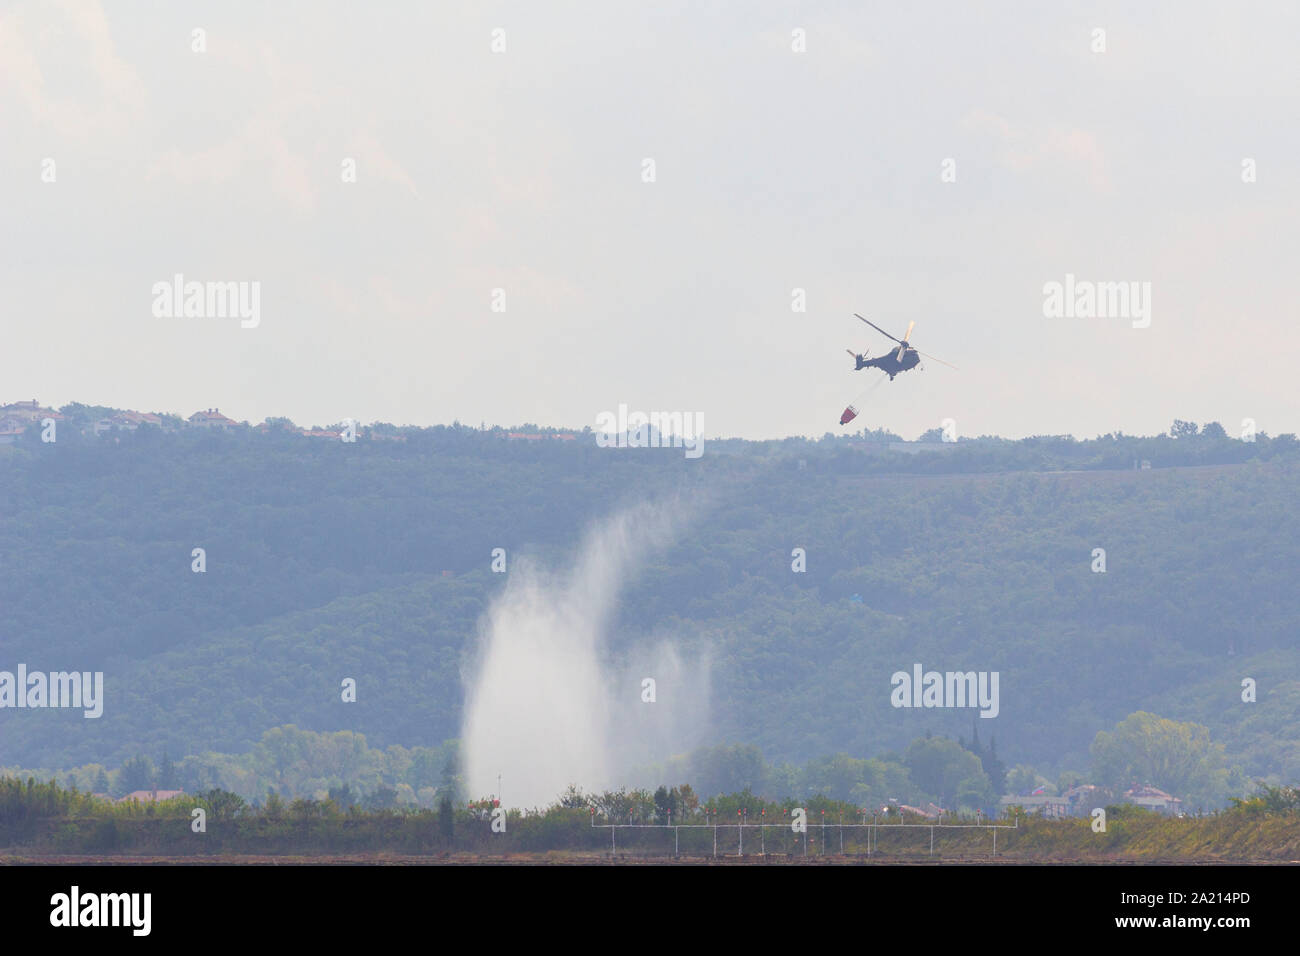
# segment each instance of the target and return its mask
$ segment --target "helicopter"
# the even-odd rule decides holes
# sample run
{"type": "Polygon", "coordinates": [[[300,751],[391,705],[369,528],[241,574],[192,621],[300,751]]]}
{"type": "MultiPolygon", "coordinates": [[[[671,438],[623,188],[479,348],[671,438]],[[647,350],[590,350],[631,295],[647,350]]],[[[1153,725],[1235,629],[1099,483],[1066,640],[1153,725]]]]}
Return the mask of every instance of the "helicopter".
{"type": "Polygon", "coordinates": [[[906,335],[901,339],[896,338],[855,312],[856,317],[892,340],[899,343],[899,348],[874,359],[867,359],[864,354],[855,353],[850,349],[845,349],[856,359],[855,371],[870,367],[878,368],[887,373],[891,381],[900,373],[918,367],[922,356],[955,369],[956,367],[947,362],[912,348],[909,341],[915,322],[910,322],[906,335]]]}
{"type": "MultiPolygon", "coordinates": [[[[899,340],[860,315],[855,313],[856,317],[900,345],[897,350],[891,349],[879,358],[868,359],[865,353],[855,353],[850,349],[846,349],[855,360],[855,371],[867,368],[877,368],[885,372],[891,382],[897,374],[919,367],[922,356],[955,369],[956,366],[930,355],[920,352],[911,346],[909,340],[915,324],[910,322],[905,337],[899,340]]],[[[851,404],[843,411],[839,424],[844,425],[856,418],[859,410],[855,404],[851,404]]]]}

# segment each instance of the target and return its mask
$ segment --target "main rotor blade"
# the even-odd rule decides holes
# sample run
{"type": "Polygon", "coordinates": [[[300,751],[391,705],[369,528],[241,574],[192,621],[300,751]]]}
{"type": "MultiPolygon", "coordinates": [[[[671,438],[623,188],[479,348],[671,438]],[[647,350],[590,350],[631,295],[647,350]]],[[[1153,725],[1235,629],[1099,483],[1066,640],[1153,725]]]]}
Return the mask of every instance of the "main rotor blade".
{"type": "Polygon", "coordinates": [[[898,339],[886,332],[878,326],[858,314],[854,313],[855,316],[879,332],[892,340],[901,344],[902,340],[898,339]]]}
{"type": "Polygon", "coordinates": [[[915,325],[914,321],[910,322],[906,333],[902,341],[910,343],[910,337],[915,325]]]}
{"type": "Polygon", "coordinates": [[[954,369],[958,369],[958,367],[940,359],[917,350],[919,354],[930,360],[938,362],[954,369]]]}
{"type": "Polygon", "coordinates": [[[901,345],[896,354],[896,361],[902,362],[904,354],[907,348],[905,345],[901,345]]]}

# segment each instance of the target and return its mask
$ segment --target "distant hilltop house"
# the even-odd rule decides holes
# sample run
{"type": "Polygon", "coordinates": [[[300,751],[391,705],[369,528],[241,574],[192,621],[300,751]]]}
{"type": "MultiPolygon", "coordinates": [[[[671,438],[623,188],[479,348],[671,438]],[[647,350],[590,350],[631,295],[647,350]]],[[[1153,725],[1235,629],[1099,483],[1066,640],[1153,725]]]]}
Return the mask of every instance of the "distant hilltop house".
{"type": "Polygon", "coordinates": [[[25,426],[48,418],[57,421],[64,421],[64,416],[54,409],[42,407],[35,399],[29,402],[16,402],[5,405],[0,405],[0,422],[19,423],[25,426]]]}
{"type": "Polygon", "coordinates": [[[64,416],[53,409],[43,407],[34,399],[29,402],[16,402],[0,406],[0,420],[7,419],[14,419],[30,423],[46,418],[51,418],[57,421],[63,420],[64,416]]]}
{"type": "Polygon", "coordinates": [[[147,424],[161,427],[163,422],[160,416],[150,413],[142,413],[128,410],[115,413],[94,423],[92,426],[95,436],[116,428],[135,432],[142,424],[147,424]]]}
{"type": "MultiPolygon", "coordinates": [[[[56,410],[41,406],[36,399],[0,405],[0,445],[14,443],[33,425],[48,419],[63,423],[67,417],[56,410]]],[[[97,420],[86,422],[74,413],[73,419],[85,434],[102,436],[115,430],[135,431],[142,425],[156,426],[165,431],[175,430],[180,417],[128,410],[114,410],[97,420]]],[[[184,427],[230,431],[244,424],[224,415],[215,407],[197,411],[183,421],[184,427]]],[[[336,428],[301,428],[286,419],[275,419],[289,431],[311,438],[340,440],[344,433],[336,428]]],[[[571,433],[511,433],[511,438],[576,440],[577,436],[571,433]]],[[[375,440],[407,442],[407,435],[367,430],[365,437],[375,440]]],[[[274,427],[269,419],[256,426],[258,432],[265,434],[274,427]]]]}
{"type": "Polygon", "coordinates": [[[1170,794],[1155,787],[1143,785],[1132,787],[1124,793],[1124,798],[1127,802],[1165,813],[1177,813],[1181,811],[1183,802],[1180,798],[1175,797],[1170,794]]]}
{"type": "Polygon", "coordinates": [[[1034,793],[1035,794],[1006,796],[1001,797],[999,803],[1004,808],[1015,805],[1023,807],[1027,813],[1034,814],[1051,819],[1062,818],[1072,815],[1073,804],[1068,797],[1034,793]]]}
{"type": "Polygon", "coordinates": [[[183,790],[164,790],[155,788],[151,790],[136,790],[119,799],[117,803],[127,803],[133,801],[145,803],[165,801],[185,794],[183,790]]]}
{"type": "Polygon", "coordinates": [[[147,424],[160,426],[164,423],[160,416],[152,413],[142,413],[128,410],[117,413],[109,418],[118,426],[133,429],[143,424],[147,424]]]}
{"type": "Polygon", "coordinates": [[[1030,793],[1002,796],[999,802],[1002,808],[1017,805],[1023,807],[1026,812],[1051,819],[1065,818],[1071,816],[1087,816],[1093,808],[1109,802],[1109,798],[1096,785],[1082,784],[1070,788],[1060,795],[1050,795],[1042,792],[1042,787],[1030,793]]]}
{"type": "Polygon", "coordinates": [[[55,410],[43,407],[34,399],[29,402],[15,402],[0,406],[0,444],[12,444],[33,424],[38,423],[46,419],[51,419],[57,422],[64,420],[64,416],[55,410]]]}
{"type": "MultiPolygon", "coordinates": [[[[1022,806],[1027,813],[1037,814],[1047,818],[1087,817],[1095,807],[1103,807],[1116,801],[1109,792],[1093,784],[1082,784],[1070,788],[1059,797],[1038,793],[1000,797],[1000,804],[1003,808],[1014,805],[1022,806]]],[[[1123,793],[1122,798],[1124,802],[1171,814],[1181,813],[1183,801],[1157,788],[1149,786],[1134,786],[1123,793]]]]}
{"type": "MultiPolygon", "coordinates": [[[[34,424],[39,424],[48,419],[61,423],[69,418],[55,409],[43,407],[34,399],[0,405],[0,444],[12,443],[34,424]]],[[[91,422],[82,421],[75,413],[72,420],[84,433],[100,436],[115,429],[134,432],[143,424],[170,430],[175,427],[158,414],[126,410],[114,410],[107,415],[91,422]]]]}
{"type": "Polygon", "coordinates": [[[217,408],[212,408],[197,412],[189,417],[188,423],[193,426],[215,429],[228,430],[238,426],[237,422],[221,414],[217,408]]]}
{"type": "Polygon", "coordinates": [[[1062,796],[1069,802],[1072,814],[1078,816],[1088,816],[1092,809],[1107,802],[1106,794],[1098,786],[1090,784],[1079,784],[1066,790],[1062,796]]]}

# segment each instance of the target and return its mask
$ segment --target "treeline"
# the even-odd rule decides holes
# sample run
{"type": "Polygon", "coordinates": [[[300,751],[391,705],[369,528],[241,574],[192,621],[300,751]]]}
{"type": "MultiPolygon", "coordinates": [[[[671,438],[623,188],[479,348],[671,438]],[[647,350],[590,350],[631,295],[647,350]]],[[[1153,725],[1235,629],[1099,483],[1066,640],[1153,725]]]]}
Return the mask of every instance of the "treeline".
{"type": "MultiPolygon", "coordinates": [[[[373,809],[434,807],[444,797],[455,802],[490,799],[491,795],[466,793],[460,768],[459,741],[451,739],[438,748],[368,747],[365,736],[351,731],[313,732],[289,725],[268,730],[248,753],[240,754],[203,753],[173,760],[165,753],[156,761],[140,753],[113,770],[97,763],[64,770],[0,768],[0,774],[61,783],[65,788],[119,799],[139,790],[230,791],[249,803],[273,796],[279,799],[334,799],[340,806],[373,809]]],[[[989,811],[996,803],[1007,774],[992,742],[986,749],[978,742],[926,736],[913,741],[903,753],[865,760],[840,754],[815,759],[802,766],[768,762],[754,745],[728,744],[702,748],[661,765],[644,767],[630,774],[655,786],[666,780],[695,779],[703,795],[745,791],[773,798],[793,793],[870,805],[937,802],[941,805],[989,811]]]]}
{"type": "Polygon", "coordinates": [[[447,740],[439,747],[369,747],[364,735],[349,731],[315,732],[288,725],[266,731],[251,750],[242,754],[207,752],[174,760],[165,752],[156,760],[146,754],[136,754],[113,770],[97,762],[63,770],[0,768],[1,773],[21,778],[32,777],[62,784],[64,788],[118,799],[140,790],[183,790],[190,793],[214,789],[227,790],[250,802],[271,793],[286,799],[333,795],[345,806],[355,804],[377,809],[405,806],[432,806],[439,792],[459,801],[463,796],[458,767],[458,740],[447,740]]]}
{"type": "MultiPolygon", "coordinates": [[[[332,799],[283,801],[274,796],[255,806],[226,791],[215,790],[153,804],[114,804],[49,783],[3,777],[0,781],[0,847],[10,854],[163,855],[167,856],[384,854],[496,856],[545,853],[590,856],[610,852],[639,856],[709,856],[712,852],[785,855],[872,855],[878,859],[930,857],[968,858],[992,856],[990,831],[976,827],[930,831],[926,821],[903,812],[871,813],[857,806],[825,799],[766,801],[749,793],[729,794],[701,804],[688,787],[662,788],[654,794],[624,792],[584,797],[574,790],[548,809],[504,812],[485,802],[455,806],[445,798],[436,809],[367,810],[332,799]],[[611,834],[609,823],[636,824],[611,834]],[[938,835],[932,852],[929,834],[938,835]]],[[[1268,788],[1226,811],[1176,820],[1131,806],[1108,806],[1106,832],[1092,832],[1089,820],[1037,820],[1013,811],[998,819],[951,816],[944,823],[998,823],[998,855],[1014,859],[1286,860],[1300,851],[1300,792],[1294,788],[1268,788]]]]}
{"type": "MultiPolygon", "coordinates": [[[[1229,765],[1222,744],[1211,741],[1206,728],[1139,711],[1093,739],[1090,767],[1083,771],[1065,771],[1056,782],[1024,763],[1009,770],[998,755],[996,739],[981,741],[977,725],[970,739],[927,735],[914,739],[901,751],[865,759],[841,753],[817,757],[805,763],[769,762],[754,745],[728,744],[705,747],[629,774],[645,789],[616,791],[620,804],[594,803],[612,816],[679,809],[677,792],[664,787],[673,781],[695,781],[681,794],[682,808],[694,809],[718,794],[745,793],[770,801],[826,800],[875,809],[890,804],[939,807],[951,812],[995,814],[1003,794],[1060,793],[1076,784],[1089,783],[1101,788],[1094,799],[1118,802],[1132,784],[1155,785],[1180,798],[1186,811],[1223,807],[1231,794],[1244,792],[1248,785],[1240,769],[1229,765]],[[669,804],[657,802],[661,791],[669,804]]],[[[113,771],[95,763],[64,771],[0,769],[1,774],[61,783],[66,789],[118,798],[140,790],[229,791],[247,804],[267,800],[331,800],[344,809],[431,809],[442,802],[489,801],[493,795],[467,793],[461,772],[458,740],[447,740],[440,748],[369,747],[364,736],[350,731],[318,733],[288,725],[267,731],[252,751],[240,755],[208,753],[173,761],[166,754],[157,762],[138,754],[113,771]]],[[[587,804],[576,785],[559,798],[563,807],[587,804]]]]}

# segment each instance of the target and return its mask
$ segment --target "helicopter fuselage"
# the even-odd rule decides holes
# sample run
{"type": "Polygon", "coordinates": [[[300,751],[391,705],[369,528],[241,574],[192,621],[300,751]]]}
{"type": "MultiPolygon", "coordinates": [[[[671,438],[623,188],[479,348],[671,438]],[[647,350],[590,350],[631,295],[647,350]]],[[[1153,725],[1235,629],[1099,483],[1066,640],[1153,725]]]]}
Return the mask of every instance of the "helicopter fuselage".
{"type": "Polygon", "coordinates": [[[920,357],[917,351],[911,348],[905,348],[901,360],[897,356],[899,350],[892,350],[879,357],[871,359],[859,358],[857,370],[870,367],[879,369],[887,373],[891,380],[899,373],[910,370],[920,364],[920,357]]]}

